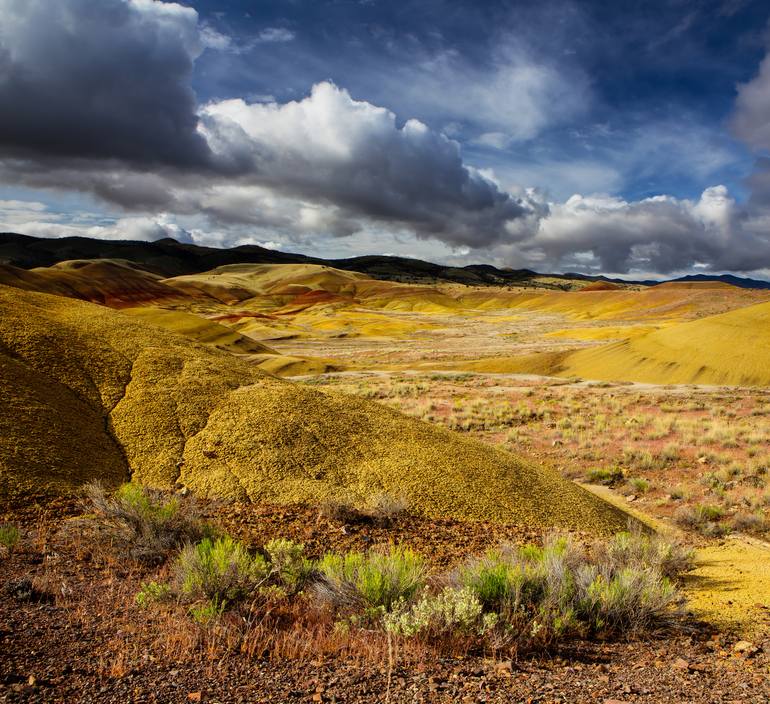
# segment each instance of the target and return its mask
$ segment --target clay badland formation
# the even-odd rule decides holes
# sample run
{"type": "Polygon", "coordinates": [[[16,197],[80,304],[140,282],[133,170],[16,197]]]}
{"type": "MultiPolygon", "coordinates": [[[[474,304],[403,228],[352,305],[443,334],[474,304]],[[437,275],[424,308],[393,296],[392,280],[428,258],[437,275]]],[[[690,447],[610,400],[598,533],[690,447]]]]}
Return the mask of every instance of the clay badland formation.
{"type": "MultiPolygon", "coordinates": [[[[338,267],[317,261],[288,261],[282,253],[199,251],[169,244],[137,250],[126,243],[80,243],[61,250],[32,240],[0,266],[0,497],[7,519],[27,530],[41,519],[34,506],[53,512],[63,541],[72,504],[87,483],[99,481],[108,492],[127,482],[178,496],[194,495],[219,522],[247,542],[281,536],[308,543],[314,560],[328,550],[397,542],[431,554],[454,569],[471,552],[505,537],[544,541],[553,529],[567,530],[587,541],[638,526],[682,539],[702,551],[694,571],[703,578],[683,585],[694,622],[701,619],[741,642],[740,670],[723,669],[716,650],[694,655],[679,670],[743,682],[766,666],[761,656],[768,579],[763,538],[767,536],[765,390],[770,384],[770,292],[718,282],[625,283],[473,269],[444,271],[433,265],[367,258],[338,267]],[[720,585],[739,565],[743,578],[722,591],[720,585]],[[584,488],[574,478],[605,486],[584,488]]],[[[355,634],[348,645],[312,641],[337,653],[358,648],[355,634]]],[[[268,688],[297,680],[290,666],[268,688]]],[[[685,684],[673,678],[660,685],[660,697],[685,684]]],[[[13,564],[22,571],[31,546],[13,564]]],[[[671,653],[679,652],[678,635],[670,635],[671,653]]]]}

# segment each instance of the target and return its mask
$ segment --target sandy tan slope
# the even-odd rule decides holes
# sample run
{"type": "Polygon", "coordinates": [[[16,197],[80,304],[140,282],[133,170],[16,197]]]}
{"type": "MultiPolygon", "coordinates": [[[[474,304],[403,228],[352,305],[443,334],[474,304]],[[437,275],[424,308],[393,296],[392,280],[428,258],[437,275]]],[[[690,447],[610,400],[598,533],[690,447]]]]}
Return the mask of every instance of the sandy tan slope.
{"type": "Polygon", "coordinates": [[[562,361],[561,373],[603,380],[626,380],[656,383],[691,383],[770,386],[770,303],[764,303],[693,321],[675,325],[610,345],[575,352],[562,361]]]}
{"type": "Polygon", "coordinates": [[[320,392],[269,377],[233,355],[193,343],[115,311],[79,301],[0,286],[0,355],[4,372],[0,378],[0,484],[6,494],[44,486],[65,487],[93,477],[121,480],[130,468],[135,479],[156,486],[172,486],[178,480],[198,493],[258,501],[317,501],[326,495],[365,502],[381,491],[404,495],[419,513],[476,518],[498,518],[529,523],[575,527],[592,531],[622,528],[624,515],[546,468],[531,465],[511,455],[400,414],[373,402],[320,392]],[[52,417],[58,418],[55,428],[48,428],[52,417]]]}

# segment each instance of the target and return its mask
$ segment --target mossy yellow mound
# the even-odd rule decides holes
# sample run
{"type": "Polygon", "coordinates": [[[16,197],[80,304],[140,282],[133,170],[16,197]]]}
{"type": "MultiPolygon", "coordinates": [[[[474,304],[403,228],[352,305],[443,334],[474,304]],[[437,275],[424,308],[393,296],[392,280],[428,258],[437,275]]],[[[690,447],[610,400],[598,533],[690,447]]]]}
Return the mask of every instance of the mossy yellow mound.
{"type": "Polygon", "coordinates": [[[148,324],[155,325],[180,335],[195,342],[207,345],[236,354],[277,354],[274,350],[250,337],[239,333],[226,326],[191,313],[167,310],[149,307],[125,309],[124,313],[140,319],[148,324]]]}
{"type": "Polygon", "coordinates": [[[501,451],[425,423],[368,400],[328,394],[269,377],[239,357],[192,342],[110,309],[59,297],[0,287],[0,357],[3,363],[0,450],[0,474],[4,493],[17,494],[26,485],[49,486],[66,481],[73,485],[93,476],[118,481],[128,465],[135,480],[154,486],[172,486],[178,480],[199,494],[257,501],[317,501],[325,496],[364,503],[383,491],[405,496],[414,510],[427,515],[493,519],[576,528],[593,532],[618,530],[625,525],[625,515],[546,468],[531,465],[501,451]],[[20,419],[18,410],[29,398],[36,402],[20,419]],[[58,427],[49,432],[50,418],[58,417],[58,427]]]}
{"type": "Polygon", "coordinates": [[[634,381],[654,383],[691,383],[751,386],[770,386],[770,303],[763,303],[726,313],[672,326],[638,337],[604,346],[574,352],[565,359],[560,373],[592,379],[634,381]]]}
{"type": "Polygon", "coordinates": [[[155,301],[185,298],[181,292],[162,283],[161,277],[144,270],[132,262],[116,259],[112,260],[75,260],[61,262],[51,267],[26,270],[6,265],[0,265],[0,284],[18,287],[23,289],[71,297],[119,308],[155,301]]]}
{"type": "Polygon", "coordinates": [[[277,302],[285,304],[295,297],[313,290],[320,290],[338,294],[346,294],[352,297],[356,292],[358,283],[370,281],[365,275],[333,269],[329,267],[318,265],[290,264],[237,264],[219,267],[205,273],[176,277],[164,280],[169,286],[186,290],[198,289],[208,293],[229,291],[232,298],[243,300],[260,296],[274,296],[277,302]]]}

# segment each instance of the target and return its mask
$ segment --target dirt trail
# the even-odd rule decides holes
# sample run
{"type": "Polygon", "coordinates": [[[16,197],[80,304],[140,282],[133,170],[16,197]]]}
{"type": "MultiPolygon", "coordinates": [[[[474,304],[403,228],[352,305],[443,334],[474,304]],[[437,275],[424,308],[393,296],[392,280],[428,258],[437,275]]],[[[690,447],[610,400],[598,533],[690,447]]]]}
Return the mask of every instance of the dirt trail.
{"type": "MultiPolygon", "coordinates": [[[[742,636],[749,639],[759,634],[770,632],[770,543],[736,533],[718,542],[696,548],[696,568],[688,574],[685,583],[685,591],[690,609],[698,616],[727,630],[733,630],[742,636]]],[[[685,537],[684,533],[669,522],[656,519],[630,506],[622,496],[605,486],[581,484],[586,489],[616,506],[663,534],[672,537],[685,537]]]]}

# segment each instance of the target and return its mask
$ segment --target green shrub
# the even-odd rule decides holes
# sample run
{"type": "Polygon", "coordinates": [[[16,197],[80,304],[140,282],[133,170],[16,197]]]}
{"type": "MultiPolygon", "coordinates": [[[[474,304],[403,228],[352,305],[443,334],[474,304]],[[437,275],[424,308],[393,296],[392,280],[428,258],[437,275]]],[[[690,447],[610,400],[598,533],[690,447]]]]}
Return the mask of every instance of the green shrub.
{"type": "Polygon", "coordinates": [[[390,613],[384,615],[385,630],[394,635],[408,637],[421,636],[425,637],[466,636],[470,635],[483,636],[494,628],[497,622],[497,615],[493,613],[484,614],[481,602],[472,589],[445,587],[437,596],[426,595],[411,606],[400,604],[390,613]]]}
{"type": "Polygon", "coordinates": [[[693,507],[683,506],[674,513],[674,519],[677,524],[683,527],[695,530],[708,537],[719,537],[729,532],[729,528],[719,523],[719,521],[724,515],[724,510],[720,507],[715,505],[699,504],[693,507]]]}
{"type": "Polygon", "coordinates": [[[643,478],[639,477],[629,478],[628,483],[630,489],[638,493],[643,494],[648,492],[650,488],[650,482],[643,478]]]}
{"type": "Polygon", "coordinates": [[[731,522],[732,529],[738,531],[746,533],[764,534],[770,531],[770,521],[760,512],[755,513],[740,513],[735,515],[731,522]]]}
{"type": "Polygon", "coordinates": [[[86,485],[85,490],[99,520],[106,530],[103,536],[108,539],[113,550],[142,562],[155,563],[163,561],[173,551],[186,543],[199,540],[206,531],[199,521],[196,508],[191,499],[176,497],[131,483],[124,484],[110,497],[98,483],[86,485]]]}
{"type": "Polygon", "coordinates": [[[0,525],[0,545],[6,548],[9,554],[12,553],[20,538],[20,532],[16,526],[9,524],[0,525]]]}
{"type": "Polygon", "coordinates": [[[316,597],[338,608],[346,608],[372,612],[377,610],[390,611],[397,602],[409,602],[425,584],[427,570],[423,559],[407,547],[392,547],[388,552],[372,551],[367,553],[355,552],[344,554],[326,554],[318,565],[323,580],[316,585],[316,597]]]}
{"type": "Polygon", "coordinates": [[[643,630],[657,623],[665,622],[674,608],[681,602],[672,582],[655,570],[629,567],[616,571],[601,569],[607,565],[586,565],[577,572],[574,608],[577,620],[584,622],[591,634],[612,634],[643,630]]]}
{"type": "Polygon", "coordinates": [[[639,527],[628,531],[617,534],[609,541],[595,544],[592,550],[594,558],[599,563],[609,565],[614,573],[627,568],[649,569],[658,572],[663,576],[673,579],[693,568],[694,562],[694,551],[674,542],[668,541],[656,534],[643,533],[639,527]]]}
{"type": "Polygon", "coordinates": [[[184,598],[193,600],[204,599],[214,602],[223,608],[230,603],[242,599],[255,592],[259,586],[266,582],[270,575],[270,568],[266,560],[259,554],[251,555],[242,544],[227,536],[215,539],[205,538],[196,545],[189,544],[185,546],[176,561],[174,568],[174,580],[179,594],[184,598]]]}
{"type": "Polygon", "coordinates": [[[303,544],[299,544],[287,539],[279,538],[271,540],[264,546],[270,560],[271,573],[278,582],[296,592],[302,589],[308,581],[313,573],[314,569],[313,563],[305,557],[303,544]]]}
{"type": "Polygon", "coordinates": [[[207,626],[220,617],[226,608],[226,603],[215,598],[194,604],[189,609],[189,614],[196,623],[202,626],[207,626]]]}
{"type": "Polygon", "coordinates": [[[172,595],[171,587],[167,584],[153,581],[142,584],[140,589],[135,598],[136,604],[143,608],[147,607],[153,603],[169,599],[172,595]]]}
{"type": "Polygon", "coordinates": [[[589,471],[587,477],[588,481],[609,486],[615,485],[624,479],[624,473],[622,469],[618,467],[613,467],[611,468],[598,468],[589,471]]]}
{"type": "Polygon", "coordinates": [[[566,636],[591,633],[605,635],[645,628],[666,621],[675,614],[681,599],[666,573],[674,576],[690,565],[688,553],[659,539],[637,534],[622,534],[606,545],[588,551],[563,538],[549,540],[543,548],[535,546],[511,547],[490,551],[482,558],[467,563],[456,574],[458,586],[476,596],[484,614],[494,614],[498,622],[498,631],[517,641],[526,643],[547,642],[566,636]]]}

